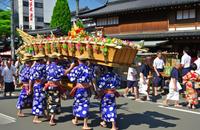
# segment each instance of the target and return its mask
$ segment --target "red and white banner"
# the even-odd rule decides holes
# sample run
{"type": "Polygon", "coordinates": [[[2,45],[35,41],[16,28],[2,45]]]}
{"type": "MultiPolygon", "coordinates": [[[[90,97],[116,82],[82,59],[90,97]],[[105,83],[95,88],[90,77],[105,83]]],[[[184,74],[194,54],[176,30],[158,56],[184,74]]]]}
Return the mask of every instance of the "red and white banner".
{"type": "Polygon", "coordinates": [[[33,30],[35,30],[35,5],[33,4],[35,4],[34,0],[29,0],[29,28],[33,30]]]}

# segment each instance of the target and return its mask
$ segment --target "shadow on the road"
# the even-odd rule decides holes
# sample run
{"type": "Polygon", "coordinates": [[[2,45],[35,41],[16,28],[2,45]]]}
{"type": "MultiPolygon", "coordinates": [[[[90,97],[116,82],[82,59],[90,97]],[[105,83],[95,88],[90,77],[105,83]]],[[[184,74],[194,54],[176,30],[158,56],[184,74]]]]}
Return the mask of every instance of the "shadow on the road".
{"type": "Polygon", "coordinates": [[[17,99],[19,97],[17,96],[9,96],[3,97],[5,96],[1,97],[0,96],[0,100],[13,99],[17,99]]]}
{"type": "Polygon", "coordinates": [[[60,116],[59,114],[58,118],[58,122],[61,123],[65,122],[70,121],[73,119],[73,115],[70,113],[72,113],[72,106],[68,106],[70,107],[61,107],[61,113],[66,113],[66,112],[71,114],[66,114],[64,116],[60,116]]]}
{"type": "Polygon", "coordinates": [[[100,112],[98,111],[94,111],[90,112],[90,118],[91,122],[90,126],[92,127],[96,127],[99,126],[101,120],[100,116],[100,112]]]}
{"type": "Polygon", "coordinates": [[[127,107],[128,103],[124,103],[122,104],[117,104],[117,109],[119,109],[129,112],[131,112],[129,108],[127,107]]]}
{"type": "Polygon", "coordinates": [[[157,102],[157,100],[162,99],[162,95],[158,94],[160,95],[154,96],[151,97],[152,102],[157,102]]]}
{"type": "MultiPolygon", "coordinates": [[[[90,126],[93,127],[98,127],[101,121],[100,114],[100,109],[99,111],[97,110],[95,111],[90,112],[90,116],[89,116],[91,120],[91,122],[90,126]]],[[[126,111],[129,111],[128,108],[127,108],[123,106],[127,106],[128,103],[122,103],[124,104],[119,104],[117,105],[117,109],[122,109],[126,111]]],[[[109,122],[108,127],[111,128],[111,123],[110,124],[109,122]]]]}
{"type": "Polygon", "coordinates": [[[165,120],[178,120],[180,119],[172,116],[171,116],[159,113],[157,112],[147,111],[142,114],[140,113],[130,114],[121,114],[123,113],[118,114],[118,118],[119,126],[120,129],[126,129],[130,127],[132,125],[140,125],[144,124],[149,125],[149,128],[156,128],[161,127],[165,128],[174,127],[176,126],[176,124],[165,122],[165,120]]]}

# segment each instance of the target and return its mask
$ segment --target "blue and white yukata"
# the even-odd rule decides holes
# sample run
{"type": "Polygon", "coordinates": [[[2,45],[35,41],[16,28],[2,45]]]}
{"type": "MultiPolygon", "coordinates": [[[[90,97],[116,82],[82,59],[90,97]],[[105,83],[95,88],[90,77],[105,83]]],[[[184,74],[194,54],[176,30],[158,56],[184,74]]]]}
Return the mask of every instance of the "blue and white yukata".
{"type": "Polygon", "coordinates": [[[24,83],[23,86],[23,87],[18,98],[17,104],[16,105],[17,109],[22,109],[26,107],[31,107],[32,105],[32,96],[30,95],[28,95],[28,89],[29,89],[28,85],[30,77],[30,68],[29,66],[25,66],[20,73],[20,74],[19,78],[22,83],[24,83]],[[25,85],[26,83],[26,87],[25,85]]]}
{"type": "MultiPolygon", "coordinates": [[[[90,92],[89,88],[77,88],[74,95],[74,100],[75,98],[73,105],[73,115],[77,117],[86,118],[88,117],[90,101],[90,92]]],[[[68,75],[70,81],[72,82],[76,82],[78,86],[78,84],[88,84],[91,82],[92,76],[89,70],[89,67],[83,64],[81,64],[72,69],[72,70],[68,75]]]]}
{"type": "MultiPolygon", "coordinates": [[[[107,122],[112,122],[116,121],[117,117],[117,115],[116,101],[115,97],[116,99],[115,93],[104,93],[104,94],[101,99],[101,110],[102,120],[106,121],[107,122]]],[[[111,89],[113,90],[120,86],[121,82],[121,78],[117,74],[112,72],[109,72],[107,73],[102,76],[101,77],[98,83],[98,86],[100,90],[105,91],[111,89]]]]}
{"type": "Polygon", "coordinates": [[[48,97],[47,108],[48,112],[52,114],[59,113],[61,112],[61,108],[60,93],[60,86],[57,85],[56,82],[60,81],[62,76],[64,75],[65,71],[63,68],[64,67],[59,66],[54,62],[52,62],[49,66],[48,65],[46,69],[47,77],[47,81],[50,81],[54,83],[55,81],[55,84],[50,85],[46,87],[45,85],[45,89],[47,92],[47,99],[48,97]]]}
{"type": "Polygon", "coordinates": [[[33,92],[33,99],[32,114],[36,116],[41,116],[45,113],[44,112],[46,106],[46,102],[45,98],[46,98],[45,94],[43,90],[44,84],[42,82],[38,83],[36,82],[37,80],[44,81],[46,77],[46,65],[44,64],[37,63],[31,68],[30,73],[30,80],[34,81],[33,92]]]}

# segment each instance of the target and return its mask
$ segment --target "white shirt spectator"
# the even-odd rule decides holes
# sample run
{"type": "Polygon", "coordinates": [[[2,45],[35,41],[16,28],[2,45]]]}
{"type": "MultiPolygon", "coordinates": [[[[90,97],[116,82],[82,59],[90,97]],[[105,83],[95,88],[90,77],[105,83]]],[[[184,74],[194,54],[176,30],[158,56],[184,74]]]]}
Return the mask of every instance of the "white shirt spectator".
{"type": "Polygon", "coordinates": [[[15,70],[13,66],[10,67],[10,69],[6,66],[2,71],[2,75],[4,79],[4,82],[9,83],[13,82],[14,81],[13,74],[15,74],[15,70]]]}
{"type": "Polygon", "coordinates": [[[191,57],[186,53],[182,56],[181,61],[182,66],[183,64],[183,68],[189,68],[191,63],[191,57]]]}
{"type": "Polygon", "coordinates": [[[200,76],[200,58],[196,59],[198,60],[194,60],[196,61],[194,62],[197,66],[196,73],[198,73],[200,76]]]}
{"type": "Polygon", "coordinates": [[[155,58],[153,62],[153,66],[157,69],[164,69],[164,60],[157,57],[158,58],[155,58]]]}
{"type": "Polygon", "coordinates": [[[127,80],[132,81],[136,81],[137,80],[137,76],[136,78],[137,73],[136,69],[132,68],[134,67],[129,67],[128,71],[127,80]]]}

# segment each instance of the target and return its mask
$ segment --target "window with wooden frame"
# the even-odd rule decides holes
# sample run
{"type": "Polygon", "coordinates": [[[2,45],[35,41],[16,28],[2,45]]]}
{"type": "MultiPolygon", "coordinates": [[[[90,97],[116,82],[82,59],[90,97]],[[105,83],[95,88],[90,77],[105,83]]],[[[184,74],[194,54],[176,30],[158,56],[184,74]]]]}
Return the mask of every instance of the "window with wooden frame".
{"type": "Polygon", "coordinates": [[[189,9],[187,10],[178,10],[177,12],[176,19],[179,20],[192,19],[196,18],[196,10],[194,9],[189,9]]]}
{"type": "Polygon", "coordinates": [[[119,17],[111,17],[109,18],[101,18],[97,19],[97,26],[103,26],[110,25],[114,25],[119,24],[119,17]]]}

